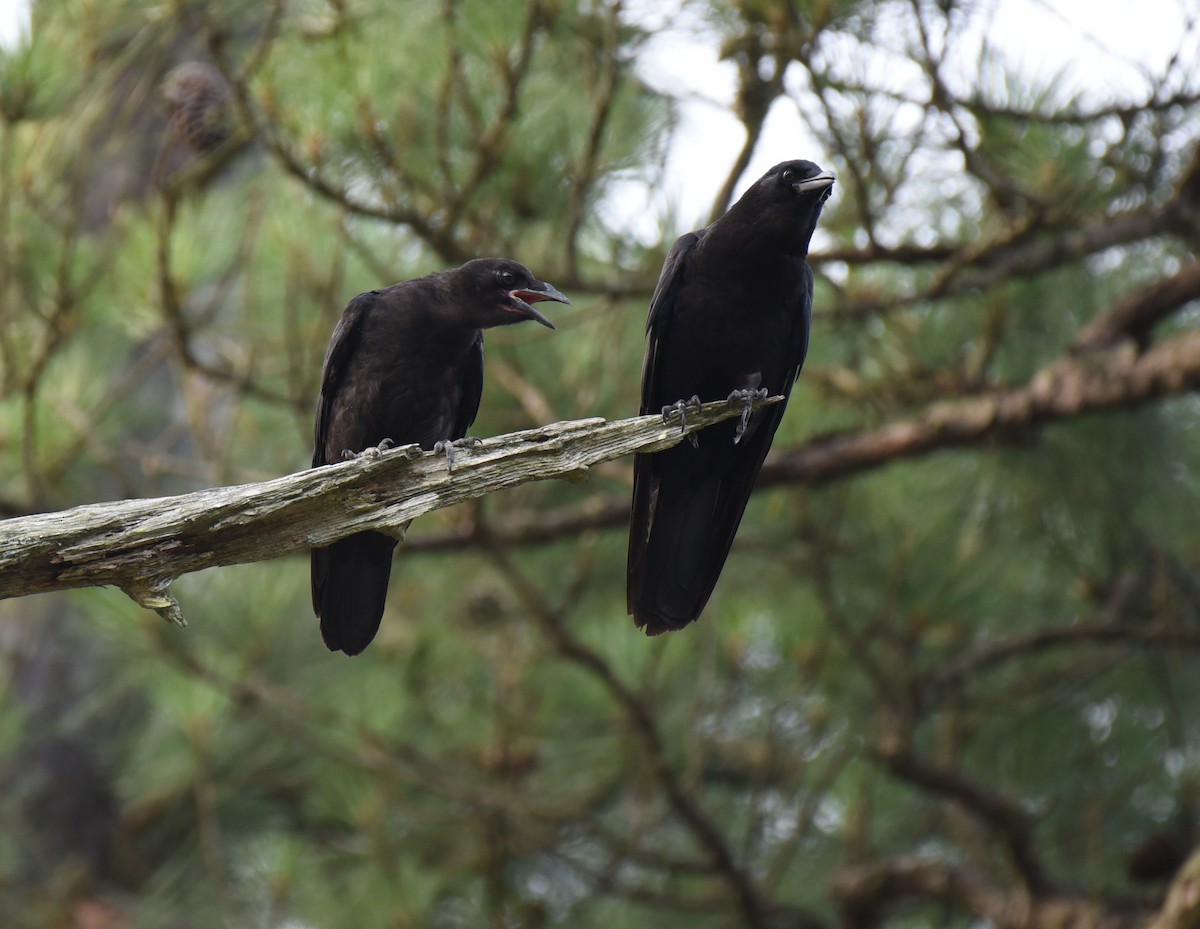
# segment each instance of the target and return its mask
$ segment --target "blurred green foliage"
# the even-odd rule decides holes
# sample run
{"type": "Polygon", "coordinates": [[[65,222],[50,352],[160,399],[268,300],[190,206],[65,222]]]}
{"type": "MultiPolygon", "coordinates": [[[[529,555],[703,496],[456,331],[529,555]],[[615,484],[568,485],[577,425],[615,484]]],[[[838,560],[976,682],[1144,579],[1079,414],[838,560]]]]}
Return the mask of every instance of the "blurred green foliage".
{"type": "MultiPolygon", "coordinates": [[[[597,469],[584,484],[532,485],[419,520],[399,554],[380,638],[354,661],[325,653],[308,602],[307,561],[291,559],[205,572],[175,585],[191,626],[172,629],[113,591],[88,590],[0,603],[0,643],[8,676],[0,716],[0,922],[7,926],[576,927],[995,924],[976,902],[896,884],[856,897],[850,877],[898,862],[974,875],[1006,901],[1067,887],[1098,912],[1145,914],[1156,899],[1130,885],[1125,858],[1151,833],[1195,836],[1199,701],[1199,420],[1193,395],[1117,412],[1092,413],[810,485],[780,481],[757,494],[704,620],[684,633],[646,641],[625,617],[622,506],[630,487],[628,462],[597,469]],[[980,810],[983,794],[1029,832],[1035,870],[1014,862],[1014,832],[980,810]]],[[[675,229],[669,211],[650,217],[662,240],[631,234],[602,207],[619,190],[654,204],[681,101],[639,77],[649,34],[637,10],[579,0],[95,3],[38,0],[30,38],[0,55],[0,510],[6,515],[274,476],[306,466],[321,357],[340,308],[355,293],[486,253],[515,256],[572,296],[555,333],[523,327],[487,333],[488,382],[474,434],[492,435],[555,419],[635,412],[646,302],[675,229]],[[217,152],[189,152],[157,95],[165,73],[185,59],[217,66],[242,134],[217,152]]],[[[915,66],[924,55],[915,18],[969,16],[956,5],[756,2],[683,4],[712,48],[762,57],[739,81],[790,68],[776,105],[797,107],[817,150],[779,153],[834,165],[841,178],[821,224],[813,350],[775,444],[784,453],[832,430],[865,430],[911,418],[932,405],[1021,386],[1062,355],[1085,323],[1193,259],[1195,232],[1167,217],[1104,245],[1054,249],[1173,207],[1195,143],[1196,95],[1134,111],[1034,83],[988,59],[965,92],[927,82],[901,95],[863,79],[869,68],[838,49],[915,66]]],[[[1196,314],[1183,311],[1154,331],[1163,338],[1193,331],[1196,314]]]]}

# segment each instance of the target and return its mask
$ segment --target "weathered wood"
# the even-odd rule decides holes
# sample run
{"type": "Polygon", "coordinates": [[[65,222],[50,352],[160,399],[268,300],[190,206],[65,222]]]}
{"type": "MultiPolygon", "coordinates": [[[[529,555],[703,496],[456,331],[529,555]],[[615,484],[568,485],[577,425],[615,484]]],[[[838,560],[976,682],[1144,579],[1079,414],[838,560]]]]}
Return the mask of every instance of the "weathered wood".
{"type": "MultiPolygon", "coordinates": [[[[452,471],[442,453],[423,453],[415,444],[389,450],[377,458],[365,457],[262,482],[210,489],[177,496],[103,503],[0,521],[0,599],[69,588],[116,585],[140,604],[181,625],[184,618],[168,587],[177,576],[211,567],[264,560],[330,542],[369,528],[402,537],[409,521],[427,512],[521,484],[579,473],[596,464],[638,452],[656,452],[677,444],[684,436],[739,414],[741,408],[715,401],[687,414],[686,428],[653,415],[610,422],[597,418],[563,422],[483,440],[476,446],[453,449],[452,471]]],[[[781,401],[777,396],[756,404],[781,401]]]]}

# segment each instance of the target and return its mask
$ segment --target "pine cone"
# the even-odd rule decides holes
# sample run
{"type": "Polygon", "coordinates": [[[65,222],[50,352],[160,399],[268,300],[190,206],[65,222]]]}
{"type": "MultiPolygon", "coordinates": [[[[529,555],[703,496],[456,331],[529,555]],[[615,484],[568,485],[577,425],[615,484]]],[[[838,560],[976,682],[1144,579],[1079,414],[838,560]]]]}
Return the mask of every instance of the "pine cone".
{"type": "Polygon", "coordinates": [[[195,154],[203,155],[211,152],[229,139],[233,131],[233,122],[230,105],[228,86],[222,76],[211,66],[198,61],[189,61],[176,66],[164,78],[162,93],[170,115],[169,131],[195,154]]]}

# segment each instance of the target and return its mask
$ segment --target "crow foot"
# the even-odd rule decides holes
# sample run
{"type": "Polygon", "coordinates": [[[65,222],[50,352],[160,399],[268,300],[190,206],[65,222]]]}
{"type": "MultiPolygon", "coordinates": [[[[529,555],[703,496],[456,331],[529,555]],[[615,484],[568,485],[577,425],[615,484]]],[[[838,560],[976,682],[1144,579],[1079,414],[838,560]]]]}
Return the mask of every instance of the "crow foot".
{"type": "Polygon", "coordinates": [[[728,395],[727,401],[730,407],[742,405],[742,410],[734,438],[734,445],[739,442],[748,426],[753,409],[753,403],[757,400],[765,400],[769,395],[769,391],[764,388],[757,389],[736,389],[728,395]]]}
{"type": "Polygon", "coordinates": [[[394,447],[394,442],[388,438],[384,438],[375,446],[369,447],[357,453],[349,449],[343,449],[341,453],[343,459],[350,460],[364,458],[375,460],[381,458],[384,452],[394,447]]]}
{"type": "Polygon", "coordinates": [[[482,441],[479,437],[466,436],[459,439],[438,441],[433,447],[433,452],[440,452],[445,455],[448,471],[453,471],[453,451],[459,449],[481,445],[482,441]]]}
{"type": "MultiPolygon", "coordinates": [[[[695,412],[701,408],[701,401],[698,395],[693,395],[689,400],[680,400],[673,404],[667,405],[662,408],[662,416],[664,423],[669,423],[671,416],[675,414],[679,416],[681,433],[686,433],[687,415],[688,410],[695,412]]],[[[694,448],[698,448],[698,438],[694,433],[686,437],[694,448]]]]}

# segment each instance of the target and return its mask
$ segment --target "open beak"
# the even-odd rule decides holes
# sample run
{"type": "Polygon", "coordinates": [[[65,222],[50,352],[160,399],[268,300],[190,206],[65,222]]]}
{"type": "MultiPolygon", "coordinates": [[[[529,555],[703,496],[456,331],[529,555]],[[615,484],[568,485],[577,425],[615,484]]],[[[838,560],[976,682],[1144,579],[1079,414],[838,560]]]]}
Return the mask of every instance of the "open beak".
{"type": "Polygon", "coordinates": [[[545,326],[552,329],[556,328],[552,322],[532,305],[537,302],[549,300],[569,305],[570,301],[566,296],[553,286],[548,283],[542,282],[542,290],[517,289],[509,292],[512,309],[520,314],[545,326]]]}
{"type": "Polygon", "coordinates": [[[803,192],[831,187],[834,183],[836,179],[836,175],[831,171],[825,171],[815,176],[793,184],[794,189],[798,192],[803,192]]]}

